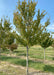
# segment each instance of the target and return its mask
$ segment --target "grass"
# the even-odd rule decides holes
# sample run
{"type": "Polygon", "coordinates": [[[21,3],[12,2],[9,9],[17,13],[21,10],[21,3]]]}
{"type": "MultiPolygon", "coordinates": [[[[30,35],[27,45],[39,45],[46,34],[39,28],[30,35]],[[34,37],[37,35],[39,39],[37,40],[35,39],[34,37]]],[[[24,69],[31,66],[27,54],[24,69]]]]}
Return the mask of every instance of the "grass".
{"type": "Polygon", "coordinates": [[[7,75],[5,73],[1,72],[0,71],[0,75],[7,75]]]}
{"type": "Polygon", "coordinates": [[[12,67],[11,65],[4,62],[3,61],[3,66],[1,62],[0,66],[1,64],[2,66],[0,69],[0,75],[26,75],[26,74],[25,70],[21,69],[22,68],[12,67]],[[7,66],[4,66],[5,65],[7,66]]]}
{"type": "MultiPolygon", "coordinates": [[[[42,62],[36,62],[29,60],[29,67],[34,68],[34,69],[46,72],[53,72],[54,74],[54,66],[53,68],[54,65],[49,65],[45,64],[42,62]]],[[[16,65],[20,65],[26,67],[26,60],[18,58],[14,57],[16,58],[12,57],[2,56],[0,56],[0,61],[7,61],[8,62],[16,65]]]]}
{"type": "MultiPolygon", "coordinates": [[[[42,47],[38,46],[36,47],[31,47],[29,50],[29,55],[31,58],[42,59],[43,61],[44,57],[44,49],[42,47]]],[[[53,60],[54,56],[54,51],[52,47],[48,47],[45,51],[46,60],[53,60]]],[[[17,56],[26,56],[26,48],[24,47],[18,47],[18,49],[13,53],[16,53],[17,56]]]]}
{"type": "MultiPolygon", "coordinates": [[[[36,69],[34,70],[39,70],[45,72],[50,72],[54,73],[54,64],[50,64],[44,63],[40,61],[38,61],[34,62],[34,61],[29,59],[29,67],[36,69]]],[[[29,51],[29,57],[32,58],[43,60],[44,58],[44,49],[42,47],[38,46],[34,46],[30,48],[29,51]]],[[[16,65],[20,65],[26,67],[26,59],[22,59],[18,57],[11,57],[10,55],[10,57],[2,55],[0,57],[0,61],[6,61],[12,64],[16,65]]],[[[54,61],[54,51],[52,47],[49,47],[45,50],[46,54],[45,52],[46,60],[50,61],[54,61]]],[[[22,56],[26,57],[26,47],[18,47],[18,49],[13,51],[11,54],[22,57],[22,56]]],[[[10,54],[10,52],[8,51],[4,51],[0,54],[10,54]]],[[[1,75],[3,75],[3,73],[0,74],[1,75]]]]}

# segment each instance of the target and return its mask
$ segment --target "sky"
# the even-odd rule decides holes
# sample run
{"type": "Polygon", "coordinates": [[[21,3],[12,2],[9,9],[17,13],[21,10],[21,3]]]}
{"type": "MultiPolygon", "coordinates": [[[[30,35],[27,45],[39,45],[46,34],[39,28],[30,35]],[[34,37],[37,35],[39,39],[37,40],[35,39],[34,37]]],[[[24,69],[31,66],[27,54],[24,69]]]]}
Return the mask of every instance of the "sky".
{"type": "MultiPolygon", "coordinates": [[[[39,8],[41,11],[46,10],[47,14],[43,20],[42,23],[44,23],[47,19],[48,18],[50,17],[50,25],[47,27],[48,31],[54,31],[54,0],[38,0],[38,2],[36,9],[38,10],[39,8]]],[[[7,16],[9,17],[12,24],[13,26],[13,14],[16,9],[16,7],[18,0],[0,0],[0,19],[7,16]]],[[[22,1],[23,0],[21,0],[21,1],[22,1]]],[[[54,35],[53,34],[53,36],[54,36],[54,35]]],[[[37,1],[37,0],[36,0],[36,1],[37,1]]]]}

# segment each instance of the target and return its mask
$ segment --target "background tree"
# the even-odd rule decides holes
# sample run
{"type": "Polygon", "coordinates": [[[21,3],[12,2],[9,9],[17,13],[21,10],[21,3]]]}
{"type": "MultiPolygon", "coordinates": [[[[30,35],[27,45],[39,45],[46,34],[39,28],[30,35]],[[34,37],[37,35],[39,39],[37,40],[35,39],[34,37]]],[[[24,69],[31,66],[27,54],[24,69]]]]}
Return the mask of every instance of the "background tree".
{"type": "Polygon", "coordinates": [[[3,19],[5,20],[1,19],[0,26],[0,47],[4,49],[6,46],[7,39],[9,38],[9,33],[11,33],[11,25],[10,27],[11,24],[9,20],[5,19],[3,19]],[[7,36],[8,34],[8,38],[7,36]]]}
{"type": "Polygon", "coordinates": [[[54,38],[53,40],[52,46],[54,49],[54,38]]]}
{"type": "Polygon", "coordinates": [[[39,37],[45,28],[45,27],[49,25],[49,20],[46,21],[44,26],[42,24],[40,24],[41,21],[44,17],[46,14],[45,11],[43,11],[40,13],[40,10],[36,11],[36,5],[37,5],[37,2],[35,2],[35,0],[33,1],[32,0],[29,0],[28,2],[24,0],[24,1],[21,2],[20,0],[18,1],[18,6],[17,6],[17,9],[16,12],[14,13],[14,18],[13,19],[14,24],[16,26],[16,30],[19,33],[16,35],[16,38],[17,38],[18,42],[19,42],[25,46],[26,46],[27,49],[27,75],[28,75],[28,49],[30,48],[30,46],[36,45],[38,43],[39,37]],[[35,16],[35,17],[34,16],[35,16]],[[34,19],[35,18],[35,19],[34,19]]]}
{"type": "Polygon", "coordinates": [[[50,33],[49,33],[45,31],[46,32],[43,32],[40,38],[40,42],[39,40],[41,46],[44,48],[44,62],[45,60],[45,49],[50,46],[51,46],[53,41],[52,42],[52,37],[50,35],[50,33]]]}
{"type": "Polygon", "coordinates": [[[7,35],[8,40],[7,38],[6,41],[6,46],[12,51],[15,49],[17,49],[18,45],[17,46],[15,35],[13,34],[16,34],[14,31],[10,33],[7,35]],[[9,34],[9,38],[8,36],[9,34]]]}
{"type": "Polygon", "coordinates": [[[13,44],[14,42],[15,37],[14,39],[14,33],[12,32],[10,32],[8,33],[6,39],[7,37],[6,42],[6,44],[9,45],[13,44]]]}
{"type": "MultiPolygon", "coordinates": [[[[52,46],[54,49],[54,38],[53,36],[53,41],[52,46]]],[[[54,35],[54,32],[51,32],[52,35],[54,35]]]]}

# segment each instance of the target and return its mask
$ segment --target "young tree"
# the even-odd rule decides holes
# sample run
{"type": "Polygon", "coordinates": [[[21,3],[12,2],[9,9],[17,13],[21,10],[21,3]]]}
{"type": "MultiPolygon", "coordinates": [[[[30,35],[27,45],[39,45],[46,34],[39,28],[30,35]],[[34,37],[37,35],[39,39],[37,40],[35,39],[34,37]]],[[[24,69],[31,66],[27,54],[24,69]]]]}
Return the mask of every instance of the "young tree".
{"type": "Polygon", "coordinates": [[[6,46],[6,42],[9,37],[9,33],[12,33],[10,32],[11,28],[10,25],[11,25],[9,20],[5,19],[3,19],[5,20],[1,19],[0,26],[0,47],[3,48],[6,46]],[[8,38],[7,36],[8,34],[8,38]]]}
{"type": "Polygon", "coordinates": [[[13,32],[9,32],[6,37],[6,39],[5,43],[8,45],[10,45],[14,43],[14,39],[15,39],[13,32]],[[9,36],[9,37],[8,38],[8,36],[9,36]]]}
{"type": "MultiPolygon", "coordinates": [[[[52,46],[54,49],[54,37],[53,40],[52,46]]],[[[54,35],[54,32],[51,32],[52,35],[54,35]]]]}
{"type": "Polygon", "coordinates": [[[13,35],[17,33],[13,32],[9,32],[6,38],[6,39],[5,43],[7,48],[11,50],[10,52],[14,50],[15,49],[17,49],[18,45],[17,46],[15,35],[13,35]],[[9,37],[8,38],[8,36],[9,36],[9,37]]]}
{"type": "Polygon", "coordinates": [[[46,21],[44,26],[43,27],[40,23],[42,19],[43,19],[46,14],[45,11],[44,11],[40,13],[40,10],[36,11],[36,8],[37,2],[30,0],[32,1],[29,0],[28,2],[24,0],[24,1],[21,2],[20,0],[18,2],[17,10],[14,14],[14,16],[13,20],[15,27],[16,25],[16,30],[18,33],[16,36],[16,37],[18,41],[19,42],[25,46],[26,46],[27,50],[27,75],[28,75],[28,51],[30,47],[31,46],[32,46],[38,43],[39,37],[45,28],[45,27],[49,25],[49,20],[46,21]],[[36,15],[36,13],[37,13],[37,14],[36,15]],[[35,17],[34,18],[34,16],[35,16],[35,17]],[[35,18],[37,19],[34,19],[35,18]]]}
{"type": "Polygon", "coordinates": [[[4,36],[2,29],[3,29],[2,24],[2,20],[1,18],[0,25],[0,49],[1,47],[1,43],[2,45],[3,41],[2,37],[4,37],[4,36]],[[2,35],[2,34],[3,34],[3,35],[2,35]]]}
{"type": "Polygon", "coordinates": [[[54,49],[54,38],[53,40],[52,46],[54,49]]]}
{"type": "Polygon", "coordinates": [[[50,37],[50,33],[46,32],[43,32],[40,38],[40,42],[39,40],[41,46],[44,48],[44,62],[45,60],[45,49],[50,46],[52,45],[52,37],[50,37]]]}

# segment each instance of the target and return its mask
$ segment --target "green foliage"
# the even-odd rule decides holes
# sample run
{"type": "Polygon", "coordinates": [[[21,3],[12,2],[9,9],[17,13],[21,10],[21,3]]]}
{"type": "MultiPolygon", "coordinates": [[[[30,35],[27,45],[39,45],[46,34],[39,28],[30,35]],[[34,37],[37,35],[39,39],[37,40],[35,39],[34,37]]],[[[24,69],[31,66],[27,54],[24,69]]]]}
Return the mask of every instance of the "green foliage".
{"type": "Polygon", "coordinates": [[[54,49],[54,38],[53,40],[52,46],[54,49]]]}
{"type": "Polygon", "coordinates": [[[43,32],[40,38],[40,42],[39,40],[41,46],[44,48],[46,48],[52,45],[53,41],[52,42],[52,37],[50,37],[50,33],[44,32],[43,32]]]}
{"type": "Polygon", "coordinates": [[[9,20],[4,19],[4,29],[6,32],[11,30],[10,24],[11,26],[11,24],[9,20]]]}
{"type": "MultiPolygon", "coordinates": [[[[1,19],[0,24],[0,47],[4,49],[5,49],[7,40],[8,40],[9,36],[10,32],[11,34],[10,29],[11,31],[10,21],[6,19],[2,20],[4,19],[1,19]]],[[[10,41],[11,41],[11,40],[10,39],[10,41]]]]}
{"type": "Polygon", "coordinates": [[[28,2],[25,0],[21,2],[20,0],[18,2],[18,4],[17,9],[15,13],[14,12],[14,16],[13,20],[15,27],[16,25],[16,30],[18,33],[16,36],[16,37],[18,41],[19,42],[25,46],[29,46],[29,47],[34,45],[38,43],[39,37],[41,34],[41,33],[46,29],[44,28],[48,26],[50,22],[49,23],[49,19],[46,21],[44,26],[43,27],[41,23],[40,25],[41,20],[43,19],[46,14],[45,11],[42,11],[40,14],[40,10],[36,11],[36,8],[37,2],[30,0],[32,1],[28,2]],[[36,17],[34,20],[34,16],[36,15],[36,17]]]}
{"type": "Polygon", "coordinates": [[[8,49],[4,46],[2,46],[2,50],[5,51],[8,49]]]}
{"type": "Polygon", "coordinates": [[[6,44],[10,45],[15,42],[14,41],[15,38],[13,32],[11,32],[7,34],[5,42],[6,44]]]}
{"type": "MultiPolygon", "coordinates": [[[[1,18],[0,27],[0,47],[4,50],[6,50],[9,44],[10,45],[12,46],[12,45],[14,42],[15,37],[14,36],[14,32],[11,32],[11,24],[9,20],[5,19],[4,18],[4,22],[1,18]]],[[[14,47],[15,47],[15,46],[14,45],[14,47]]],[[[11,47],[11,48],[12,48],[13,47],[11,47]]]]}

